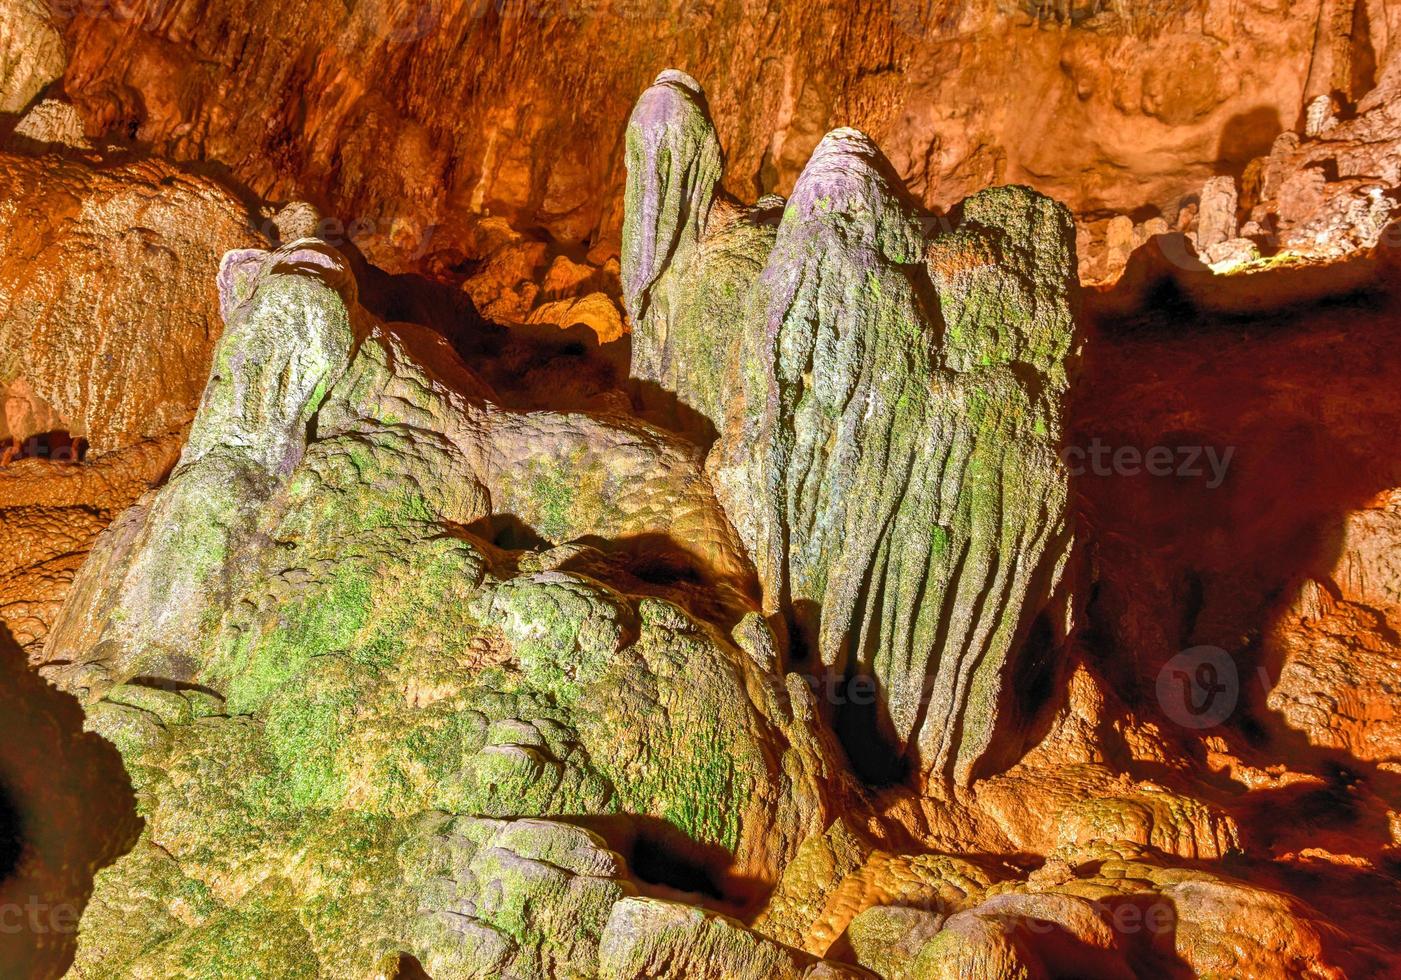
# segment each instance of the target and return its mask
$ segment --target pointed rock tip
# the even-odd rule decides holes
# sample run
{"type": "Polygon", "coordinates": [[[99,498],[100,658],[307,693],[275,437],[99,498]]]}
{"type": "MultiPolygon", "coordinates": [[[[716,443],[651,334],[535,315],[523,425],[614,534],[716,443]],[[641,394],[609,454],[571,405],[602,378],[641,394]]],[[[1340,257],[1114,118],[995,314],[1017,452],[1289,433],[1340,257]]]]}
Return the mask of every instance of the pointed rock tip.
{"type": "Polygon", "coordinates": [[[668,84],[682,87],[701,99],[705,97],[703,89],[697,80],[689,74],[679,69],[669,68],[660,72],[654,80],[653,86],[668,84]]]}
{"type": "Polygon", "coordinates": [[[660,73],[639,98],[630,121],[648,131],[677,127],[684,128],[694,125],[692,121],[698,117],[703,128],[713,130],[704,91],[698,82],[690,75],[677,69],[667,69],[660,73]]]}
{"type": "Polygon", "coordinates": [[[924,239],[902,183],[877,145],[864,133],[853,128],[844,127],[829,131],[817,145],[795,184],[788,206],[793,221],[803,225],[811,221],[827,224],[829,215],[869,214],[874,244],[890,258],[898,262],[913,262],[924,249],[924,239]]]}
{"type": "Polygon", "coordinates": [[[264,276],[272,274],[300,275],[316,279],[340,295],[347,305],[353,305],[358,300],[358,285],[353,271],[343,253],[323,240],[312,238],[300,238],[271,251],[260,249],[234,249],[223,255],[217,277],[221,313],[226,322],[231,312],[251,296],[264,276]]]}
{"type": "Polygon", "coordinates": [[[840,211],[853,202],[853,197],[868,198],[873,195],[894,196],[896,192],[887,176],[891,171],[890,165],[874,142],[859,130],[844,127],[832,130],[821,139],[796,181],[790,203],[799,206],[805,214],[816,205],[823,211],[840,211]]]}

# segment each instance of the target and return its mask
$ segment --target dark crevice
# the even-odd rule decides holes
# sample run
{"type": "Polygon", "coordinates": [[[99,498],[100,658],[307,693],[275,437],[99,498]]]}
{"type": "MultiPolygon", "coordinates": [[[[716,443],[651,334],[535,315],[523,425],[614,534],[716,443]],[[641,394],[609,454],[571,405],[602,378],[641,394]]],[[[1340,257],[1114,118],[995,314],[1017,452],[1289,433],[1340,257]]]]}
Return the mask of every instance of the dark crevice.
{"type": "Polygon", "coordinates": [[[634,842],[629,864],[634,874],[644,882],[683,892],[702,895],[715,900],[724,900],[725,896],[715,882],[706,866],[689,858],[678,850],[653,836],[644,833],[639,835],[634,842]]]}
{"type": "Polygon", "coordinates": [[[500,549],[507,551],[545,551],[551,549],[551,544],[533,528],[513,514],[493,514],[479,519],[468,525],[465,530],[470,534],[500,549]]]}
{"type": "Polygon", "coordinates": [[[675,553],[642,554],[628,563],[627,572],[644,582],[655,585],[673,585],[683,583],[704,584],[706,578],[685,557],[675,553]]]}
{"type": "Polygon", "coordinates": [[[407,953],[399,953],[397,961],[393,967],[391,972],[387,973],[387,980],[431,980],[430,976],[417,958],[407,953]]]}
{"type": "Polygon", "coordinates": [[[23,850],[23,840],[22,825],[19,813],[7,789],[0,784],[0,881],[7,879],[17,869],[23,850]]]}
{"type": "Polygon", "coordinates": [[[0,464],[20,459],[34,458],[73,462],[80,462],[86,457],[88,446],[87,440],[81,436],[74,438],[66,431],[55,430],[32,435],[22,440],[10,439],[8,443],[0,444],[0,464]]]}
{"type": "Polygon", "coordinates": [[[855,775],[868,787],[881,788],[903,783],[910,777],[910,767],[907,758],[881,734],[880,714],[884,709],[882,698],[877,696],[878,686],[874,678],[866,675],[855,674],[842,680],[835,693],[838,705],[834,720],[834,730],[855,775]]]}

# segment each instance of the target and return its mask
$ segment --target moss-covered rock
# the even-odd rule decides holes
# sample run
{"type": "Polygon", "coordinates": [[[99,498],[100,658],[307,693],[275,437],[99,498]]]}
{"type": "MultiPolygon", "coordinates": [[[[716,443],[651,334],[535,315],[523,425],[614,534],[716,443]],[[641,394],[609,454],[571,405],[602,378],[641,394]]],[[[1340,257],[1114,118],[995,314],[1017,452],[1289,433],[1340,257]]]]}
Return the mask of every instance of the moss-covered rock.
{"type": "Polygon", "coordinates": [[[800,980],[804,978],[858,978],[871,976],[862,970],[822,961],[753,932],[735,920],[681,904],[648,898],[630,898],[613,905],[602,940],[599,975],[604,980],[775,980],[800,980]]]}
{"type": "Polygon", "coordinates": [[[413,328],[381,325],[360,308],[343,260],[325,246],[301,241],[276,253],[233,253],[220,276],[229,326],[181,467],[102,539],[48,649],[50,677],[85,700],[88,725],[120,749],[145,825],[137,848],[102,873],[80,935],[78,966],[86,977],[168,976],[367,977],[398,955],[413,955],[436,976],[589,977],[610,906],[634,888],[624,861],[582,830],[531,818],[605,819],[625,843],[643,836],[725,890],[774,878],[797,843],[822,825],[835,776],[807,690],[783,683],[717,629],[671,601],[630,594],[589,575],[555,568],[547,555],[507,554],[472,532],[510,514],[547,540],[594,542],[557,550],[598,556],[598,574],[609,574],[608,541],[681,537],[701,579],[750,612],[746,564],[691,447],[639,422],[547,413],[509,414],[443,345],[413,328]],[[144,932],[123,918],[130,913],[150,920],[144,932]]]}
{"type": "Polygon", "coordinates": [[[1000,758],[993,733],[1014,734],[1020,719],[1013,680],[1044,667],[1019,656],[1036,618],[1051,604],[1070,545],[1066,472],[1058,456],[1070,363],[1075,355],[1073,223],[1064,208],[1024,188],[996,188],[965,201],[957,227],[931,238],[875,145],[855,130],[832,131],[817,147],[772,233],[755,210],[738,209],[715,196],[715,140],[697,86],[665,75],[644,95],[630,125],[628,242],[623,279],[633,284],[634,372],[710,420],[720,436],[708,462],[718,493],[758,569],[766,611],[792,622],[799,655],[813,654],[818,672],[839,684],[867,683],[878,692],[873,704],[832,706],[833,721],[884,759],[885,779],[911,767],[924,779],[964,784],[1000,758]]]}
{"type": "Polygon", "coordinates": [[[771,207],[741,208],[728,199],[718,187],[722,166],[721,149],[699,84],[687,74],[672,70],[663,72],[639,100],[628,124],[623,237],[623,286],[632,323],[632,375],[675,396],[678,404],[670,406],[657,392],[643,388],[643,403],[677,427],[702,437],[713,437],[725,419],[727,377],[732,373],[748,292],[775,240],[771,207]]]}

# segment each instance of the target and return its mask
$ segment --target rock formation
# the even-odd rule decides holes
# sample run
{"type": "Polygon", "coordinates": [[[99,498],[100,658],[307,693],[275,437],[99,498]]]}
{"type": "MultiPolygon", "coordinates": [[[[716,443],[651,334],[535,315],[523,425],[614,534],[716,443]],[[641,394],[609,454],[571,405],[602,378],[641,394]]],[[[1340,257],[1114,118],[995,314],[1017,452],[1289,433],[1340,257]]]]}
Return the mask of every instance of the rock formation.
{"type": "Polygon", "coordinates": [[[1234,4],[1094,2],[687,7],[631,20],[628,11],[307,2],[282,11],[215,0],[44,5],[0,2],[0,523],[0,976],[662,980],[1194,976],[1387,977],[1401,969],[1397,924],[1401,491],[1401,296],[1386,233],[1400,179],[1390,105],[1398,8],[1388,0],[1234,4]],[[668,69],[644,89],[665,51],[707,78],[668,69]]]}
{"type": "Polygon", "coordinates": [[[101,452],[166,434],[187,423],[208,371],[211,353],[220,330],[217,298],[206,273],[226,250],[259,243],[240,204],[214,183],[156,162],[94,167],[77,160],[55,162],[10,154],[0,155],[0,271],[0,388],[7,402],[0,438],[20,441],[59,428],[101,452]]]}
{"type": "Polygon", "coordinates": [[[721,497],[758,568],[766,613],[793,622],[797,661],[810,655],[815,669],[848,685],[869,681],[877,694],[868,716],[843,723],[863,727],[926,777],[966,783],[991,751],[995,727],[1008,724],[1010,690],[1027,682],[1017,652],[1055,588],[1069,547],[1065,473],[1056,454],[1067,384],[1066,359],[1074,354],[1072,226],[1068,213],[1018,188],[990,191],[964,202],[958,229],[930,239],[889,178],[889,165],[865,136],[853,130],[835,130],[819,144],[773,232],[763,224],[763,209],[716,219],[719,147],[695,81],[667,72],[642,97],[629,129],[629,173],[623,278],[635,324],[633,375],[667,389],[723,432],[709,462],[721,497]]]}
{"type": "Polygon", "coordinates": [[[787,4],[749,0],[722,9],[683,4],[526,5],[375,0],[350,7],[303,1],[292,8],[217,0],[59,1],[53,18],[72,54],[62,83],[94,136],[136,141],[171,159],[218,162],[262,198],[314,200],[330,213],[399,231],[374,237],[371,259],[394,272],[413,265],[425,239],[431,252],[459,255],[468,239],[467,216],[499,216],[571,243],[616,239],[621,217],[623,128],[633,101],[662,64],[674,63],[709,81],[716,121],[733,155],[725,189],[741,197],[789,192],[822,134],[839,125],[854,125],[875,137],[925,206],[946,207],[991,183],[1025,182],[1083,212],[1168,206],[1215,174],[1237,172],[1282,130],[1295,127],[1307,100],[1336,91],[1355,101],[1394,49],[1401,11],[1392,0],[1093,2],[925,2],[787,4]]]}
{"type": "Polygon", "coordinates": [[[45,88],[62,76],[67,66],[65,45],[57,25],[52,20],[48,5],[38,0],[6,0],[0,7],[0,114],[15,114],[23,112],[45,88]]]}
{"type": "MultiPolygon", "coordinates": [[[[745,616],[745,562],[691,452],[655,429],[575,415],[513,415],[492,406],[488,389],[440,343],[409,325],[382,325],[357,305],[355,280],[334,249],[306,240],[272,252],[230,251],[218,275],[226,325],[194,426],[173,474],[110,528],[84,566],[45,648],[45,675],[86,700],[89,724],[118,743],[133,770],[146,830],[134,852],[101,875],[77,964],[88,976],[207,969],[235,948],[268,975],[304,967],[341,975],[369,968],[389,948],[411,953],[426,965],[489,970],[511,957],[517,975],[552,975],[538,944],[579,914],[572,900],[534,925],[471,898],[487,869],[450,864],[463,897],[439,896],[441,875],[417,864],[348,867],[324,887],[379,896],[359,913],[345,907],[318,926],[302,922],[312,878],[273,872],[288,859],[337,862],[344,847],[365,847],[388,861],[420,827],[419,811],[506,816],[594,814],[630,845],[644,872],[655,848],[690,868],[695,882],[740,899],[777,874],[800,841],[823,826],[841,782],[807,687],[773,674],[740,646],[762,641],[752,611],[741,642],[687,613],[689,582],[719,597],[731,623],[745,616]],[[628,567],[578,539],[614,542],[673,535],[693,572],[671,579],[628,567]],[[472,532],[492,514],[509,514],[558,547],[533,555],[501,551],[472,532]],[[192,918],[170,912],[191,887],[201,892],[192,918]],[[208,778],[214,766],[249,774],[236,785],[208,778]],[[460,951],[462,928],[492,939],[460,951]],[[121,925],[136,901],[140,930],[121,925]],[[630,596],[606,584],[608,578],[641,590],[630,596]]],[[[507,862],[507,903],[531,902],[522,888],[555,888],[507,862]]],[[[454,830],[479,846],[499,850],[476,831],[454,830]]]]}
{"type": "Polygon", "coordinates": [[[198,399],[220,329],[217,295],[207,276],[225,250],[258,242],[236,200],[212,182],[155,162],[95,167],[84,161],[0,154],[0,395],[4,401],[0,441],[10,465],[0,467],[0,507],[9,545],[0,567],[0,619],[23,648],[36,654],[76,571],[97,534],[169,471],[198,399]],[[88,451],[95,453],[91,467],[73,465],[88,451]]]}

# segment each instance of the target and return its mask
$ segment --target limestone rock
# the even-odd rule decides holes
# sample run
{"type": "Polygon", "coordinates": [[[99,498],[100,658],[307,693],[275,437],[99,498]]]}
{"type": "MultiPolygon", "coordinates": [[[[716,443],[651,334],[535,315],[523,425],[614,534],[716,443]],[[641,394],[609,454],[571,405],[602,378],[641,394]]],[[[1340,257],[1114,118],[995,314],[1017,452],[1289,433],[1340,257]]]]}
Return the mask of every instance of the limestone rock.
{"type": "Polygon", "coordinates": [[[18,460],[0,468],[0,518],[9,544],[0,560],[0,620],[18,645],[36,658],[71,584],[94,541],[112,520],[163,479],[178,458],[180,447],[175,437],[141,442],[77,465],[70,461],[33,458],[18,460]]]}
{"type": "Polygon", "coordinates": [[[591,832],[564,824],[528,819],[513,821],[440,817],[425,819],[420,834],[399,847],[398,858],[412,880],[421,882],[428,896],[410,945],[430,976],[505,976],[528,977],[593,976],[599,973],[599,943],[614,904],[635,893],[624,860],[591,832]]]}
{"type": "Polygon", "coordinates": [[[1401,529],[1401,493],[1389,490],[1342,520],[1339,555],[1331,577],[1304,581],[1272,632],[1271,643],[1281,656],[1281,670],[1268,698],[1268,707],[1278,713],[1287,727],[1302,732],[1312,744],[1345,751],[1360,760],[1393,761],[1401,758],[1401,702],[1393,680],[1397,676],[1398,658],[1389,637],[1401,621],[1401,576],[1394,557],[1401,529]]]}
{"type": "Polygon", "coordinates": [[[939,931],[946,920],[945,915],[935,910],[898,905],[871,906],[853,918],[847,929],[845,940],[856,963],[882,977],[893,978],[902,976],[904,968],[939,931]]]}
{"type": "Polygon", "coordinates": [[[591,330],[597,337],[599,343],[610,343],[618,340],[626,334],[623,322],[615,303],[604,293],[591,293],[579,298],[557,300],[543,303],[528,314],[527,321],[535,323],[553,323],[563,327],[582,325],[591,330]]]}
{"type": "Polygon", "coordinates": [[[1325,134],[1336,122],[1336,108],[1332,94],[1322,94],[1313,98],[1306,107],[1304,135],[1310,138],[1317,138],[1325,134]]]}
{"type": "Polygon", "coordinates": [[[361,307],[346,262],[328,245],[303,240],[273,252],[231,251],[218,274],[227,327],[178,468],[100,538],[46,643],[44,674],[84,700],[89,724],[119,747],[135,785],[145,833],[136,850],[101,874],[77,953],[85,976],[168,975],[183,969],[215,971],[232,954],[252,973],[339,976],[366,974],[387,956],[408,955],[446,976],[506,970],[525,978],[591,974],[607,909],[632,888],[621,859],[580,829],[519,819],[562,817],[605,824],[642,871],[715,892],[740,905],[777,876],[799,844],[829,821],[844,783],[807,686],[773,674],[688,607],[691,592],[636,577],[618,541],[683,538],[696,582],[752,612],[739,549],[692,452],[666,434],[626,419],[506,411],[440,339],[414,326],[381,324],[361,307]],[[488,539],[493,514],[511,515],[555,547],[532,554],[488,539]],[[147,927],[138,937],[125,922],[134,907],[147,927]]]}
{"type": "Polygon", "coordinates": [[[1238,224],[1236,215],[1237,207],[1237,193],[1234,177],[1225,176],[1209,179],[1201,190],[1198,214],[1197,244],[1199,249],[1208,250],[1229,240],[1237,237],[1238,224]]]}
{"type": "Polygon", "coordinates": [[[634,374],[674,392],[680,402],[714,422],[722,435],[708,463],[726,508],[758,566],[766,612],[791,619],[799,646],[827,676],[875,678],[883,697],[868,720],[844,719],[856,729],[869,726],[924,778],[966,783],[990,750],[993,729],[1005,720],[1017,650],[1050,600],[1069,544],[1065,474],[1056,456],[1068,358],[1077,346],[1070,304],[1074,271],[1069,217],[1053,204],[1019,189],[992,190],[965,202],[961,227],[930,242],[889,178],[889,165],[863,134],[839,129],[823,139],[799,180],[766,256],[759,227],[748,231],[744,257],[762,256],[762,271],[735,256],[729,236],[707,229],[717,148],[697,88],[664,78],[644,95],[632,123],[624,281],[634,321],[634,374]],[[1037,375],[1035,384],[1021,380],[1022,367],[1037,375]]]}
{"type": "MultiPolygon", "coordinates": [[[[99,532],[169,472],[181,450],[181,428],[192,416],[222,323],[210,278],[225,248],[255,241],[236,202],[213,184],[156,163],[98,167],[54,156],[40,160],[11,154],[0,159],[0,388],[5,403],[0,438],[10,444],[0,454],[4,525],[11,546],[0,574],[0,616],[23,648],[36,655],[77,570],[99,532]]],[[[24,118],[15,132],[34,140],[68,138],[57,131],[33,129],[58,102],[43,101],[24,118]]]]}
{"type": "Polygon", "coordinates": [[[1072,804],[1057,816],[1058,842],[1062,848],[1082,848],[1093,843],[1128,844],[1153,847],[1160,851],[1189,859],[1219,859],[1240,849],[1240,832],[1231,817],[1201,803],[1154,788],[1148,788],[1133,794],[1120,797],[1097,797],[1072,804]]]}
{"type": "Polygon", "coordinates": [[[51,16],[48,5],[40,0],[6,0],[0,7],[0,113],[21,113],[51,83],[61,77],[67,66],[67,55],[63,39],[51,16]]]}
{"type": "Polygon", "coordinates": [[[1239,974],[1339,977],[1382,968],[1375,950],[1352,951],[1340,946],[1334,928],[1293,899],[1204,872],[1171,868],[1150,855],[1131,851],[1085,854],[1076,862],[1073,875],[1063,883],[1047,887],[1011,882],[995,887],[985,902],[951,916],[913,959],[891,971],[892,977],[1044,977],[1069,973],[1126,978],[1141,975],[1146,963],[1153,972],[1176,968],[1202,976],[1217,971],[1239,974]]]}
{"type": "Polygon", "coordinates": [[[870,9],[832,0],[796,7],[746,0],[724,10],[678,5],[641,12],[625,5],[592,6],[571,16],[568,38],[560,35],[557,8],[540,17],[501,14],[505,35],[437,4],[413,5],[377,0],[353,7],[305,6],[292,17],[279,4],[208,0],[123,0],[97,4],[63,0],[73,67],[63,82],[96,136],[137,137],[161,156],[227,163],[240,183],[278,197],[309,194],[331,213],[433,230],[426,256],[422,236],[375,235],[364,251],[375,264],[399,273],[470,236],[462,216],[498,216],[566,242],[617,241],[625,183],[617,158],[618,138],[637,95],[664,64],[681,64],[720,93],[711,109],[731,145],[730,193],[789,192],[823,132],[848,124],[875,134],[925,205],[945,209],[993,182],[1029,183],[1080,212],[1169,206],[1214,174],[1236,171],[1329,84],[1329,50],[1374,51],[1379,67],[1397,46],[1386,3],[1339,32],[1333,22],[1348,4],[1053,2],[975,0],[950,7],[904,0],[870,9]],[[583,94],[590,111],[559,97],[561,84],[583,94]],[[818,39],[841,38],[841,58],[818,39]],[[240,110],[229,111],[229,93],[241,93],[240,110]]]}
{"type": "Polygon", "coordinates": [[[600,976],[606,980],[696,980],[707,978],[731,980],[787,980],[868,977],[866,972],[837,964],[820,963],[813,957],[754,934],[734,920],[692,907],[652,899],[636,898],[619,901],[611,910],[600,948],[600,976]]]}
{"type": "Polygon", "coordinates": [[[53,99],[44,99],[32,107],[16,125],[12,135],[42,146],[86,150],[92,148],[85,134],[84,125],[76,110],[71,104],[53,99]]]}
{"type": "MultiPolygon", "coordinates": [[[[861,957],[861,926],[854,937],[847,934],[869,909],[892,907],[918,909],[934,915],[940,924],[944,918],[981,901],[994,879],[983,869],[960,857],[938,854],[894,854],[838,820],[822,836],[807,840],[787,868],[755,924],[755,930],[820,957],[848,953],[861,957]]],[[[868,919],[873,936],[883,931],[868,919]]]]}
{"type": "Polygon", "coordinates": [[[213,586],[224,574],[224,563],[249,532],[258,507],[286,480],[305,452],[308,428],[326,393],[345,371],[356,337],[349,315],[354,306],[354,282],[343,259],[329,247],[304,245],[272,254],[251,250],[229,252],[219,272],[221,299],[228,326],[215,351],[213,371],[181,457],[163,493],[144,500],[121,518],[75,586],[65,625],[51,636],[51,650],[103,649],[102,666],[118,675],[131,676],[139,656],[164,666],[160,673],[185,682],[197,665],[183,660],[215,598],[213,586]]]}
{"type": "MultiPolygon", "coordinates": [[[[198,399],[222,325],[212,277],[225,250],[258,244],[240,204],[209,180],[185,175],[167,164],[147,162],[95,167],[76,161],[2,155],[0,163],[0,388],[35,408],[18,427],[0,426],[0,438],[26,439],[49,425],[85,439],[93,452],[103,452],[171,432],[188,421],[198,399]]],[[[6,419],[21,419],[7,407],[6,419]]]]}
{"type": "MultiPolygon", "coordinates": [[[[12,631],[64,694],[23,673],[14,741],[28,768],[0,759],[0,864],[4,864],[12,786],[56,811],[129,780],[136,811],[104,815],[98,836],[39,827],[31,861],[0,887],[0,909],[23,887],[87,899],[79,935],[52,933],[15,955],[0,934],[0,973],[31,976],[36,955],[90,977],[778,977],[1387,976],[1394,892],[1395,646],[1401,598],[1391,449],[1390,306],[1310,309],[1307,328],[1260,318],[1208,335],[1184,302],[1093,332],[1095,384],[1070,397],[1079,354],[1070,223],[1064,208],[1014,185],[977,194],[941,217],[914,208],[870,139],[845,129],[819,140],[788,201],[765,194],[750,208],[729,197],[705,100],[689,77],[664,72],[628,130],[628,248],[621,278],[637,330],[639,389],[568,381],[569,368],[604,357],[581,318],[611,287],[609,266],[533,231],[433,256],[445,332],[371,316],[384,283],[287,218],[276,251],[235,247],[201,286],[226,323],[179,461],[180,434],[110,445],[78,462],[32,458],[39,448],[74,445],[63,430],[0,453],[0,514],[17,545],[0,564],[0,652],[19,664],[12,631]],[[1209,440],[1256,448],[1201,499],[1177,483],[1071,481],[1056,449],[1098,425],[1126,445],[1209,440]],[[1184,642],[1227,642],[1242,674],[1236,715],[1207,731],[1191,729],[1152,686],[1153,671],[1184,642]],[[479,323],[466,299],[481,293],[510,325],[479,323]],[[1087,568],[1069,561],[1071,521],[1083,517],[1087,568]],[[1089,631],[1066,591],[1092,581],[1089,631]],[[104,787],[67,779],[105,757],[104,787]],[[586,352],[527,379],[562,346],[586,352]],[[90,545],[118,507],[135,504],[90,545]]],[[[6,380],[8,432],[69,428],[50,391],[25,373],[6,380]]],[[[1286,175],[1280,185],[1319,205],[1336,181],[1286,175]]],[[[767,144],[765,172],[791,168],[808,146],[767,144]]],[[[1154,80],[1143,111],[1172,117],[1179,98],[1154,80]]],[[[1122,14],[1097,13],[1094,31],[1055,28],[1094,47],[1122,14]]],[[[1208,17],[1212,38],[1237,38],[1242,22],[1223,8],[1208,17]]],[[[1120,253],[1149,231],[1124,219],[1112,222],[1120,253]]],[[[1059,70],[1073,84],[1093,68],[1071,57],[1059,70]]],[[[1040,3],[1031,16],[1056,24],[1067,7],[1040,3]]],[[[165,259],[122,265],[128,285],[165,259]]]]}
{"type": "Polygon", "coordinates": [[[279,243],[286,244],[305,238],[319,238],[322,230],[322,216],[314,206],[306,202],[294,201],[277,210],[272,216],[271,221],[276,231],[279,243]]]}
{"type": "Polygon", "coordinates": [[[1310,105],[1303,134],[1282,133],[1258,166],[1263,174],[1258,202],[1251,210],[1251,221],[1269,233],[1265,237],[1273,252],[1331,260],[1374,247],[1395,245],[1387,231],[1397,214],[1391,189],[1401,185],[1401,122],[1393,106],[1393,96],[1401,82],[1401,64],[1393,62],[1385,69],[1375,89],[1359,101],[1354,114],[1341,120],[1334,117],[1331,98],[1320,94],[1310,105]]]}
{"type": "MultiPolygon", "coordinates": [[[[632,375],[677,396],[682,407],[705,418],[712,433],[723,427],[727,393],[740,336],[745,296],[773,242],[772,232],[754,212],[739,211],[716,195],[722,172],[721,149],[699,85],[690,77],[674,70],[663,72],[639,100],[628,125],[628,177],[623,234],[622,284],[632,324],[632,375]]],[[[688,428],[684,414],[677,420],[681,428],[688,428]]]]}

